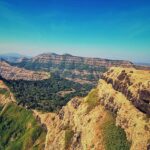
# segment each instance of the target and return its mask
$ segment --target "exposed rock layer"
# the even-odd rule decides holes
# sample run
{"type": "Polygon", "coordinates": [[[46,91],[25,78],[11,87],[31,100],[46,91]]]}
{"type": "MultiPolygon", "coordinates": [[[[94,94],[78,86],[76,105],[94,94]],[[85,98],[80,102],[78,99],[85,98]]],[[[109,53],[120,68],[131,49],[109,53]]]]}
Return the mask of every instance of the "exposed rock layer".
{"type": "Polygon", "coordinates": [[[7,63],[3,61],[0,61],[0,76],[1,76],[6,79],[9,80],[43,80],[49,78],[49,74],[45,72],[38,72],[27,70],[25,69],[12,66],[7,63]]]}
{"type": "Polygon", "coordinates": [[[132,102],[136,108],[137,108],[141,111],[149,115],[150,115],[150,71],[139,70],[127,68],[126,69],[120,68],[112,68],[106,73],[102,75],[102,79],[104,79],[108,84],[110,83],[116,91],[118,91],[124,94],[128,99],[128,100],[132,101],[132,102]]]}
{"type": "Polygon", "coordinates": [[[86,64],[92,66],[98,66],[96,67],[103,66],[107,67],[118,66],[129,67],[133,67],[133,64],[131,62],[122,60],[112,60],[97,58],[93,58],[83,57],[73,56],[68,54],[60,55],[52,53],[53,54],[48,53],[50,54],[42,54],[35,57],[30,60],[30,61],[35,62],[43,63],[47,63],[51,62],[55,64],[60,64],[64,62],[66,64],[70,64],[68,63],[74,64],[72,63],[77,64],[86,64]]]}
{"type": "Polygon", "coordinates": [[[111,84],[106,84],[108,83],[103,80],[101,80],[99,86],[99,96],[100,104],[103,106],[109,111],[116,114],[116,125],[118,125],[122,127],[125,131],[128,139],[131,143],[131,150],[147,150],[147,149],[150,144],[150,118],[147,117],[147,115],[139,111],[121,92],[114,90],[111,84]]]}
{"type": "Polygon", "coordinates": [[[26,69],[37,71],[49,71],[61,76],[70,80],[72,80],[75,82],[79,82],[83,84],[85,83],[89,83],[93,85],[95,85],[103,72],[107,71],[108,68],[113,66],[132,67],[134,67],[133,63],[129,62],[130,61],[118,60],[113,60],[97,58],[93,58],[83,57],[73,56],[68,54],[60,55],[52,53],[44,53],[32,58],[26,59],[21,59],[17,62],[16,63],[12,63],[12,65],[25,68],[26,69]]]}

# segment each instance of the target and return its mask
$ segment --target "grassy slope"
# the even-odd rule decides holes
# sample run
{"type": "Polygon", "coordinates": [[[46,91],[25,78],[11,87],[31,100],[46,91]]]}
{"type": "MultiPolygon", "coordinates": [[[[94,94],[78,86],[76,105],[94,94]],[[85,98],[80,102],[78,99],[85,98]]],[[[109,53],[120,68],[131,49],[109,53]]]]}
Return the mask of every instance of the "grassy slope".
{"type": "MultiPolygon", "coordinates": [[[[103,137],[104,139],[105,149],[108,150],[128,150],[130,149],[130,145],[126,138],[126,136],[124,130],[121,128],[116,126],[115,123],[115,116],[111,113],[108,111],[108,116],[107,116],[105,121],[102,126],[103,137]]],[[[98,89],[93,89],[88,95],[86,99],[86,103],[88,104],[88,112],[98,105],[99,103],[98,93],[98,89]]]]}
{"type": "Polygon", "coordinates": [[[127,141],[125,132],[124,131],[122,128],[116,126],[115,123],[115,118],[111,113],[103,125],[102,129],[103,131],[103,135],[104,139],[105,147],[106,150],[130,150],[130,143],[127,141]]]}
{"type": "Polygon", "coordinates": [[[20,107],[13,103],[9,103],[0,113],[0,149],[11,150],[17,150],[36,149],[43,149],[46,133],[36,121],[32,114],[32,112],[23,108],[20,107]]]}

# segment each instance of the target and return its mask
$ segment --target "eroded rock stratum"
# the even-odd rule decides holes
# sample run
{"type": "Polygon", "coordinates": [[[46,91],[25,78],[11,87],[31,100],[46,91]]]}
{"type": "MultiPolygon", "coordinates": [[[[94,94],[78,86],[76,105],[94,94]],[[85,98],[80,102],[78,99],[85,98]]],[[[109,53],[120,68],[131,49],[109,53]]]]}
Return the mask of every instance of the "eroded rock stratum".
{"type": "Polygon", "coordinates": [[[28,70],[21,68],[13,66],[11,66],[11,65],[4,61],[0,61],[0,76],[8,80],[41,80],[48,79],[50,75],[48,73],[44,72],[39,72],[28,70]]]}
{"type": "Polygon", "coordinates": [[[44,124],[47,126],[48,131],[45,144],[45,149],[48,150],[103,150],[107,150],[111,148],[116,149],[145,150],[149,149],[150,143],[150,126],[149,111],[150,89],[149,87],[150,75],[149,71],[142,71],[133,69],[117,68],[111,68],[108,72],[104,74],[97,87],[90,92],[87,97],[83,98],[78,97],[74,98],[65,106],[57,113],[43,113],[34,111],[35,116],[44,124]],[[108,132],[104,129],[114,121],[116,126],[118,126],[117,130],[112,124],[112,131],[108,137],[108,132]],[[129,143],[126,144],[123,133],[120,131],[119,127],[125,131],[125,135],[129,143]],[[117,142],[122,138],[123,139],[118,144],[118,148],[114,147],[115,144],[111,145],[114,141],[117,142]],[[120,135],[119,139],[115,139],[117,135],[120,135]],[[124,145],[119,146],[120,143],[124,145]],[[113,139],[108,139],[110,137],[113,139]],[[116,136],[114,135],[116,132],[116,136]],[[112,142],[108,143],[112,140],[112,142]]]}

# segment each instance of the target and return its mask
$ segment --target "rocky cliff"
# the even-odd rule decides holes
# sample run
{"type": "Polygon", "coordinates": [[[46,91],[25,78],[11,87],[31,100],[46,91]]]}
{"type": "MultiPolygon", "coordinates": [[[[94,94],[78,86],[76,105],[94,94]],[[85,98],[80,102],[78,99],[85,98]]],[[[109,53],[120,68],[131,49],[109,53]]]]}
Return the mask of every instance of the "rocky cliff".
{"type": "Polygon", "coordinates": [[[0,76],[1,76],[6,79],[9,80],[41,80],[49,78],[49,74],[45,72],[37,72],[28,70],[21,68],[15,67],[10,65],[6,62],[4,61],[0,61],[0,76]]]}
{"type": "Polygon", "coordinates": [[[73,56],[69,54],[60,55],[52,53],[47,53],[49,54],[43,53],[45,54],[42,54],[32,58],[30,61],[35,62],[44,63],[48,63],[50,62],[54,64],[63,64],[61,63],[69,64],[83,64],[93,66],[99,67],[100,66],[110,67],[114,66],[118,66],[129,67],[133,66],[133,64],[131,62],[122,60],[112,60],[97,58],[93,58],[83,57],[73,56]]]}
{"type": "Polygon", "coordinates": [[[112,85],[112,86],[115,90],[120,92],[126,96],[128,100],[130,100],[136,108],[137,108],[141,111],[149,115],[150,115],[150,71],[139,70],[126,68],[127,69],[115,68],[111,68],[107,73],[103,74],[102,79],[104,79],[107,83],[112,85]]]}
{"type": "Polygon", "coordinates": [[[16,63],[12,63],[12,65],[25,68],[30,70],[41,71],[49,71],[57,74],[64,78],[66,78],[75,82],[83,83],[89,83],[93,85],[96,84],[100,77],[102,73],[104,73],[110,67],[115,66],[130,67],[134,67],[133,63],[129,62],[130,61],[118,60],[113,60],[97,58],[92,58],[73,56],[68,54],[60,55],[53,53],[45,53],[29,59],[21,59],[16,63]]]}
{"type": "Polygon", "coordinates": [[[98,86],[89,93],[87,97],[83,98],[77,97],[73,99],[64,107],[57,113],[42,113],[34,111],[35,116],[44,124],[47,126],[48,132],[46,139],[46,143],[45,149],[48,150],[90,150],[108,150],[115,149],[128,150],[126,149],[135,150],[148,150],[150,147],[150,119],[147,114],[149,114],[149,89],[150,91],[149,84],[150,78],[149,71],[140,71],[133,69],[115,68],[111,68],[108,72],[103,75],[103,79],[100,80],[98,86]],[[124,136],[123,130],[126,134],[124,136]],[[128,142],[124,140],[127,138],[128,142]]]}

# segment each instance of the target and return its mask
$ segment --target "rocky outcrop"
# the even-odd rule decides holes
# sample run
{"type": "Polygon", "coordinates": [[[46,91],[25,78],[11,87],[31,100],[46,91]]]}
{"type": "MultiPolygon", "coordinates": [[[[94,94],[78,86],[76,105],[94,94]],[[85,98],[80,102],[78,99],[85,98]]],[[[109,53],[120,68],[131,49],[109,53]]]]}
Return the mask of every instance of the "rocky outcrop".
{"type": "Polygon", "coordinates": [[[112,85],[115,90],[120,92],[124,94],[127,98],[129,100],[133,103],[135,107],[139,109],[141,111],[149,115],[150,115],[150,71],[139,70],[126,68],[127,69],[119,68],[111,68],[107,73],[103,74],[102,79],[104,79],[107,83],[112,85]]]}
{"type": "Polygon", "coordinates": [[[94,109],[88,113],[87,114],[87,110],[88,104],[81,102],[84,99],[80,98],[76,98],[71,101],[61,110],[60,110],[58,114],[53,113],[43,114],[36,111],[34,113],[36,114],[34,115],[39,117],[42,123],[46,124],[48,131],[46,139],[46,143],[45,150],[83,150],[87,149],[94,150],[104,150],[105,148],[103,140],[103,135],[101,129],[104,122],[109,115],[101,106],[98,106],[94,109]]]}
{"type": "Polygon", "coordinates": [[[101,80],[98,86],[99,90],[99,96],[100,104],[105,107],[105,109],[115,114],[116,114],[116,125],[121,126],[124,130],[126,133],[128,140],[132,143],[131,146],[131,150],[146,150],[150,143],[150,118],[145,114],[139,111],[129,100],[122,92],[117,91],[113,88],[112,84],[108,84],[106,81],[102,80],[101,80]]]}
{"type": "Polygon", "coordinates": [[[28,70],[21,68],[15,67],[10,65],[4,61],[0,61],[0,76],[5,79],[10,80],[42,80],[47,79],[49,78],[49,74],[45,72],[37,72],[28,70]]]}
{"type": "Polygon", "coordinates": [[[103,75],[103,79],[101,79],[96,89],[92,90],[87,97],[83,98],[77,98],[79,97],[73,99],[57,113],[42,113],[34,111],[35,116],[39,118],[41,122],[47,126],[48,132],[46,140],[46,145],[45,150],[52,150],[54,149],[59,150],[82,150],[86,149],[95,150],[105,150],[105,140],[103,130],[104,123],[109,119],[112,113],[115,117],[116,126],[121,127],[125,131],[127,139],[131,144],[130,150],[148,150],[150,143],[150,119],[145,113],[149,104],[149,88],[148,84],[150,79],[149,72],[145,71],[141,71],[133,69],[115,68],[111,68],[108,72],[103,75]],[[132,100],[135,96],[137,101],[141,101],[147,104],[145,110],[138,105],[138,108],[132,100]]]}

